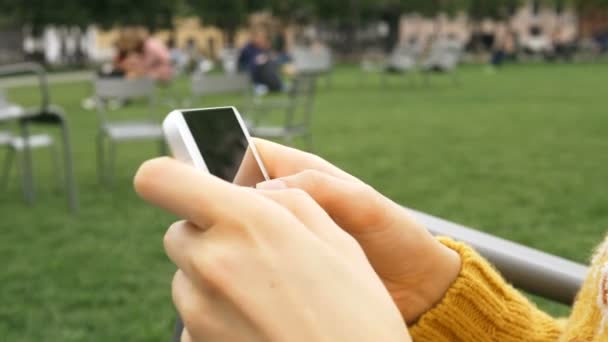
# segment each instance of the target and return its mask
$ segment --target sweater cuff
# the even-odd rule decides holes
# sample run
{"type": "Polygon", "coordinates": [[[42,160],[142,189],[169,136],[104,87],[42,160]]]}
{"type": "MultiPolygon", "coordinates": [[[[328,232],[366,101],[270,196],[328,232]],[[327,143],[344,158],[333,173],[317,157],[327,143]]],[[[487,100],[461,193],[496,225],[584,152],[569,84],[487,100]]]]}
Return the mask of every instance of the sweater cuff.
{"type": "MultiPolygon", "coordinates": [[[[440,242],[459,254],[462,262],[460,274],[439,303],[425,314],[409,329],[414,341],[506,341],[513,336],[526,336],[525,332],[520,330],[525,329],[526,324],[522,324],[521,320],[529,319],[539,325],[550,325],[554,324],[551,318],[543,314],[536,317],[529,312],[537,310],[526,298],[505,282],[494,268],[471,248],[466,245],[444,237],[438,237],[440,242]]],[[[556,332],[551,326],[543,327],[536,326],[552,335],[556,332]]]]}

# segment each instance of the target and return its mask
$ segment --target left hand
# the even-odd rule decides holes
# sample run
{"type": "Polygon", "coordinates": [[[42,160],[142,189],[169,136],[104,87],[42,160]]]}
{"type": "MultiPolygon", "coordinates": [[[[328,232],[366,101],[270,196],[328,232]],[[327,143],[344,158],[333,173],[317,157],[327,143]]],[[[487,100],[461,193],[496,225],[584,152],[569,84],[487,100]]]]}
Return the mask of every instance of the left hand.
{"type": "Polygon", "coordinates": [[[260,139],[255,139],[255,145],[273,181],[257,184],[263,188],[280,186],[305,190],[332,218],[339,226],[355,238],[366,254],[369,261],[389,291],[406,322],[410,323],[415,321],[439,302],[460,273],[461,262],[458,254],[438,241],[420,224],[411,218],[407,210],[376,191],[373,188],[317,156],[291,148],[260,139]]]}
{"type": "Polygon", "coordinates": [[[159,158],[143,164],[135,177],[135,188],[144,199],[187,220],[173,224],[166,233],[164,241],[167,254],[178,267],[172,286],[173,299],[185,325],[182,341],[359,341],[363,342],[390,341],[410,341],[407,329],[397,308],[356,241],[334,223],[330,217],[304,192],[297,189],[262,192],[234,185],[168,158],[159,158]]]}

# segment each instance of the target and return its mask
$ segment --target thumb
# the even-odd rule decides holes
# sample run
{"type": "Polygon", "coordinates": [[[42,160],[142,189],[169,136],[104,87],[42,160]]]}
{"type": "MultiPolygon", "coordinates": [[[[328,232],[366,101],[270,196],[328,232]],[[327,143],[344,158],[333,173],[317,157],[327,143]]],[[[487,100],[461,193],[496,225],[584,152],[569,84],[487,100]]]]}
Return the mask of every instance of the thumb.
{"type": "Polygon", "coordinates": [[[293,175],[279,178],[258,184],[256,188],[268,190],[284,188],[297,188],[306,192],[328,213],[337,224],[350,233],[354,235],[387,228],[396,219],[395,204],[366,184],[342,179],[316,170],[306,170],[293,175]]]}

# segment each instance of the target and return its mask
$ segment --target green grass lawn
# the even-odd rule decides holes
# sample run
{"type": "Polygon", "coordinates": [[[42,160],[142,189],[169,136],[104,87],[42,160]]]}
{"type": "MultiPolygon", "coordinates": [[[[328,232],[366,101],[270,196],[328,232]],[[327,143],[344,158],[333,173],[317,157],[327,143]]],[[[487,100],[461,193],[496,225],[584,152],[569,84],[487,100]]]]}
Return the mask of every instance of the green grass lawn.
{"type": "MultiPolygon", "coordinates": [[[[509,66],[495,74],[486,74],[481,67],[465,67],[460,70],[461,85],[454,86],[448,77],[435,76],[429,86],[395,77],[384,88],[373,74],[362,82],[358,69],[343,67],[336,72],[331,88],[321,81],[313,125],[316,152],[376,187],[399,203],[584,263],[594,245],[601,240],[608,225],[608,104],[606,92],[608,65],[530,65],[509,66]]],[[[175,313],[170,300],[170,282],[174,269],[162,251],[162,236],[169,223],[176,219],[144,204],[132,191],[131,179],[139,163],[157,153],[155,143],[132,143],[118,149],[117,180],[113,190],[98,186],[95,169],[96,114],[80,109],[80,100],[92,92],[89,84],[77,83],[52,86],[52,101],[66,108],[71,123],[76,172],[82,209],[78,215],[68,215],[63,194],[57,190],[46,151],[35,151],[35,172],[39,197],[34,207],[26,207],[21,200],[19,179],[14,171],[8,190],[0,192],[0,260],[4,261],[0,279],[0,341],[135,341],[166,340],[171,332],[175,313]]],[[[26,104],[36,103],[33,88],[11,89],[11,99],[26,104]]],[[[236,97],[207,98],[204,105],[238,104],[236,97]]],[[[542,307],[560,315],[567,309],[541,301],[542,307]]],[[[136,108],[131,116],[143,115],[143,108],[136,108]]],[[[159,116],[169,111],[169,107],[160,107],[159,116]]]]}

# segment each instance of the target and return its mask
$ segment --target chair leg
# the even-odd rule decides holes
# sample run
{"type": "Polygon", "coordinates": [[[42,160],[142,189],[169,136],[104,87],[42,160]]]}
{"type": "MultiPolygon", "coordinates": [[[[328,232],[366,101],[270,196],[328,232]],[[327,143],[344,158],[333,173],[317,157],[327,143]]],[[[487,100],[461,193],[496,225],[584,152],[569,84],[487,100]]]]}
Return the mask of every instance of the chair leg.
{"type": "Polygon", "coordinates": [[[460,80],[456,71],[454,69],[452,72],[451,70],[452,81],[455,86],[460,85],[460,80]]]}
{"type": "Polygon", "coordinates": [[[12,163],[15,157],[15,150],[11,148],[7,149],[6,154],[4,159],[2,175],[0,179],[0,185],[4,191],[8,189],[8,186],[10,178],[10,174],[12,163]]]}
{"type": "Polygon", "coordinates": [[[103,134],[99,133],[96,140],[97,148],[97,160],[96,165],[98,180],[99,184],[103,184],[106,182],[105,175],[105,140],[103,134]]]}
{"type": "Polygon", "coordinates": [[[116,143],[110,139],[109,138],[108,158],[107,177],[107,181],[110,186],[113,186],[114,182],[115,161],[116,157],[115,147],[116,143]]]}
{"type": "Polygon", "coordinates": [[[59,158],[60,160],[58,147],[53,143],[53,144],[49,146],[50,154],[50,159],[52,166],[52,170],[54,178],[57,180],[57,189],[61,189],[64,185],[64,180],[62,176],[61,178],[61,172],[59,164],[59,158]]]}
{"type": "MultiPolygon", "coordinates": [[[[69,138],[69,132],[67,122],[61,119],[61,132],[63,151],[64,168],[65,176],[64,183],[66,187],[67,191],[68,200],[68,204],[70,208],[73,212],[77,211],[79,207],[78,201],[77,188],[74,175],[72,155],[72,150],[69,138]]],[[[56,155],[57,161],[59,158],[59,154],[56,148],[56,155]]]]}
{"type": "Polygon", "coordinates": [[[313,138],[312,133],[308,133],[305,138],[306,138],[306,141],[308,152],[312,152],[313,150],[313,138]]]}
{"type": "Polygon", "coordinates": [[[29,131],[28,126],[26,122],[21,122],[20,126],[21,134],[22,140],[23,138],[24,146],[21,161],[22,166],[21,170],[22,176],[22,182],[24,198],[26,203],[30,205],[33,204],[35,197],[34,185],[31,147],[29,143],[29,131]]]}
{"type": "Polygon", "coordinates": [[[424,82],[425,86],[429,86],[430,84],[430,71],[424,71],[423,74],[424,78],[424,82]]]}

